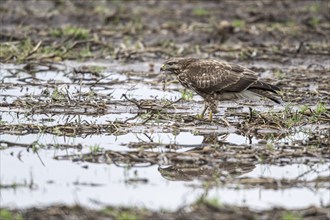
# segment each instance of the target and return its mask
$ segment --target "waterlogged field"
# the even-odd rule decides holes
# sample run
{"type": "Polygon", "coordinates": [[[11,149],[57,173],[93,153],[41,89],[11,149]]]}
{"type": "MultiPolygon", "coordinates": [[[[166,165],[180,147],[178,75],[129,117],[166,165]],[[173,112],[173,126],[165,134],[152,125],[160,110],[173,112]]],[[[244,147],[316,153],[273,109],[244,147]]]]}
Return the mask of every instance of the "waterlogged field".
{"type": "Polygon", "coordinates": [[[238,219],[329,219],[330,189],[330,82],[329,39],[325,33],[330,30],[323,2],[288,2],[286,7],[278,3],[261,3],[266,9],[274,4],[279,10],[269,18],[270,11],[256,12],[257,3],[180,2],[162,1],[158,4],[148,1],[133,1],[128,3],[100,1],[94,4],[72,1],[56,4],[50,1],[32,2],[6,1],[2,8],[6,21],[1,35],[0,110],[1,219],[30,219],[56,216],[61,219],[77,218],[152,219],[238,219]],[[182,87],[174,77],[162,75],[159,70],[162,63],[170,56],[193,56],[223,59],[243,65],[256,71],[263,80],[271,82],[282,89],[284,105],[275,105],[263,99],[259,102],[244,100],[222,102],[212,122],[196,116],[203,110],[204,104],[200,97],[182,87]],[[243,11],[235,15],[218,15],[214,8],[222,9],[235,7],[243,11]],[[174,22],[167,13],[154,17],[163,7],[178,11],[175,18],[183,20],[174,22]],[[94,8],[89,13],[90,20],[81,28],[76,28],[83,18],[82,14],[88,6],[94,8]],[[26,17],[27,7],[34,12],[24,23],[24,27],[16,27],[18,21],[26,17]],[[44,24],[39,19],[45,16],[45,9],[54,16],[44,24]],[[93,26],[100,17],[106,17],[102,27],[93,26]],[[284,11],[285,7],[293,8],[299,6],[291,15],[284,11]],[[30,37],[22,37],[12,27],[25,34],[30,33],[30,37]],[[300,14],[306,14],[305,18],[300,20],[300,14]]]}

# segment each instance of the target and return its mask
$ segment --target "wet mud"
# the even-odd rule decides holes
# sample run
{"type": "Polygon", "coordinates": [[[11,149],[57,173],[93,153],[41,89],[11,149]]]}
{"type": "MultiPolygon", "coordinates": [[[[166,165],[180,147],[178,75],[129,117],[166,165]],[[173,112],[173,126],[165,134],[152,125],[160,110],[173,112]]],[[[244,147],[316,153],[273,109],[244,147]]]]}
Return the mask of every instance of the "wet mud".
{"type": "Polygon", "coordinates": [[[329,5],[327,1],[139,1],[72,1],[3,1],[0,7],[1,14],[0,55],[1,68],[0,73],[0,112],[1,200],[0,219],[42,219],[49,216],[59,219],[139,219],[329,219],[330,191],[330,86],[329,5]],[[222,102],[212,120],[199,117],[204,107],[203,99],[192,92],[184,89],[174,77],[162,75],[159,70],[162,63],[172,56],[215,58],[244,65],[258,73],[260,78],[281,88],[282,106],[263,100],[258,101],[240,100],[222,102]]]}

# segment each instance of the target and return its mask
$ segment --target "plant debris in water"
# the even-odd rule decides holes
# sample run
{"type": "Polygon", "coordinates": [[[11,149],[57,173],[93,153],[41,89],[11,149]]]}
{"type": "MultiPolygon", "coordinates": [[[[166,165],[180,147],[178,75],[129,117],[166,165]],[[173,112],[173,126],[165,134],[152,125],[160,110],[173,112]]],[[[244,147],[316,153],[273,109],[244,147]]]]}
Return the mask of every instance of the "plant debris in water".
{"type": "MultiPolygon", "coordinates": [[[[89,165],[107,165],[127,169],[157,166],[157,172],[168,181],[190,183],[189,187],[201,189],[207,194],[208,190],[218,187],[228,189],[281,189],[306,188],[316,191],[320,189],[330,191],[329,175],[315,175],[311,178],[304,178],[316,170],[313,166],[324,165],[329,171],[330,155],[330,118],[329,13],[330,7],[326,1],[291,1],[287,2],[267,1],[227,1],[219,3],[215,1],[192,2],[180,1],[85,1],[9,1],[3,1],[0,7],[2,24],[0,39],[1,84],[0,153],[6,159],[23,161],[24,155],[37,154],[42,166],[48,166],[43,160],[88,164],[81,167],[87,170],[89,165]],[[258,73],[264,81],[272,80],[282,91],[284,106],[274,106],[266,101],[257,103],[244,100],[221,103],[217,114],[212,122],[197,116],[203,107],[203,101],[191,92],[183,89],[175,79],[165,78],[159,72],[160,63],[173,56],[213,58],[222,59],[247,66],[258,73]],[[256,177],[248,175],[260,165],[274,165],[280,167],[295,165],[308,165],[311,169],[296,177],[256,177]],[[91,137],[121,137],[129,134],[137,135],[137,140],[127,140],[114,150],[107,145],[77,140],[91,137]],[[199,142],[183,143],[175,139],[184,132],[203,139],[199,142]],[[41,151],[49,152],[66,151],[46,159],[39,155],[41,151]],[[42,136],[57,138],[63,136],[64,143],[42,140],[42,136]],[[157,134],[164,134],[174,139],[170,141],[157,140],[157,134]],[[231,140],[230,136],[243,137],[245,141],[231,140]],[[13,157],[16,148],[23,149],[13,157]]],[[[221,203],[221,199],[202,198],[195,203],[183,205],[172,211],[154,211],[133,207],[121,207],[105,204],[101,210],[91,210],[82,206],[66,206],[62,205],[31,203],[34,208],[16,208],[6,204],[0,211],[0,219],[40,219],[51,216],[61,219],[80,218],[146,219],[330,219],[329,203],[300,209],[269,206],[267,210],[256,211],[253,206],[240,207],[221,203]]],[[[31,181],[15,182],[15,177],[12,182],[1,179],[0,192],[25,188],[35,192],[44,183],[31,181]]],[[[124,180],[125,184],[139,186],[152,184],[148,178],[135,176],[124,180]]],[[[103,187],[101,183],[75,180],[71,185],[83,187],[103,187]]],[[[1,163],[2,169],[8,169],[5,164],[1,163]]]]}

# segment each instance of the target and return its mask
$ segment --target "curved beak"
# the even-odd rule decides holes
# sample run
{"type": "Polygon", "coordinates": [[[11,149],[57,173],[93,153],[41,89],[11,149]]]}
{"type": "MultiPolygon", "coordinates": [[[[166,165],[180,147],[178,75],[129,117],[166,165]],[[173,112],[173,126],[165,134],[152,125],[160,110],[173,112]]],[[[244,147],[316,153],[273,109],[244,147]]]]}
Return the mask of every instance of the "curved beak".
{"type": "Polygon", "coordinates": [[[163,64],[160,69],[161,72],[166,71],[166,66],[167,68],[166,64],[163,64]]]}

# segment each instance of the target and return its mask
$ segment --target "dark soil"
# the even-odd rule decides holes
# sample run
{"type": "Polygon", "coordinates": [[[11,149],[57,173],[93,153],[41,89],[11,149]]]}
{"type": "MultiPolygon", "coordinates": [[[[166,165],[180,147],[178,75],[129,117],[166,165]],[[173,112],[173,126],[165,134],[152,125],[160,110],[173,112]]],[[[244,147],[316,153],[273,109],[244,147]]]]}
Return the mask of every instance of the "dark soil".
{"type": "MultiPolygon", "coordinates": [[[[329,130],[330,114],[330,1],[154,1],[32,1],[2,0],[0,7],[1,30],[0,37],[0,62],[4,65],[15,64],[14,68],[5,67],[10,74],[1,78],[1,113],[9,112],[27,117],[42,114],[49,116],[63,116],[63,122],[53,125],[30,122],[22,123],[8,123],[1,121],[0,134],[22,135],[44,133],[60,136],[81,137],[96,134],[113,134],[117,135],[138,132],[145,133],[157,131],[172,133],[188,132],[204,136],[203,143],[197,146],[155,143],[151,138],[148,142],[132,142],[127,145],[132,151],[106,151],[54,157],[58,160],[83,161],[108,164],[124,164],[129,167],[159,165],[166,155],[167,167],[157,169],[163,177],[172,181],[189,181],[195,179],[206,181],[209,186],[220,184],[231,186],[235,183],[247,188],[256,187],[276,190],[291,187],[329,188],[329,177],[315,178],[311,180],[263,178],[240,178],[242,174],[250,172],[259,163],[282,165],[289,164],[306,164],[312,166],[321,162],[330,162],[330,134],[329,130]],[[277,108],[267,102],[261,104],[242,101],[224,104],[212,122],[195,116],[202,108],[203,103],[184,96],[177,100],[168,100],[162,97],[151,99],[135,99],[125,94],[119,98],[114,98],[111,92],[115,87],[128,90],[137,85],[145,85],[152,89],[160,91],[181,91],[176,80],[164,82],[157,68],[166,59],[174,56],[213,58],[226,60],[244,65],[259,73],[261,78],[280,87],[286,106],[277,108]],[[128,112],[137,116],[127,119],[95,124],[84,121],[72,121],[73,116],[102,116],[108,114],[119,114],[128,112]],[[229,133],[234,133],[259,140],[257,144],[233,144],[217,139],[229,133]],[[42,90],[40,94],[17,96],[6,94],[6,90],[15,89],[20,91],[37,88],[42,90]],[[46,71],[62,72],[64,81],[45,79],[37,74],[46,71]],[[292,137],[297,131],[308,134],[307,140],[279,141],[286,137],[292,137]],[[125,77],[107,81],[108,75],[104,74],[104,69],[125,77]],[[131,64],[148,65],[149,69],[129,68],[131,64]],[[79,67],[67,65],[63,62],[82,62],[79,67]],[[162,148],[168,151],[159,153],[145,149],[162,148]],[[101,66],[85,64],[92,61],[106,64],[101,66]],[[186,147],[195,147],[187,152],[175,152],[186,147]],[[98,91],[110,91],[105,96],[98,91]],[[68,87],[75,87],[74,91],[69,92],[68,87]],[[23,73],[29,76],[20,77],[23,73]]],[[[109,207],[102,210],[91,210],[86,207],[51,206],[46,208],[14,209],[2,209],[0,219],[211,219],[330,219],[329,205],[296,210],[288,210],[280,208],[258,211],[244,207],[216,205],[202,199],[195,204],[172,211],[154,211],[132,207],[109,207]]],[[[33,144],[23,144],[0,140],[1,150],[12,147],[33,148],[33,144]]],[[[55,147],[66,149],[71,148],[82,149],[81,145],[66,144],[55,147]]],[[[147,182],[138,178],[129,180],[147,182]]],[[[1,185],[1,190],[9,188],[1,185]]],[[[55,148],[50,145],[42,147],[55,148]]]]}
{"type": "Polygon", "coordinates": [[[92,210],[77,206],[72,207],[62,206],[56,206],[45,208],[34,208],[23,210],[14,210],[10,211],[11,215],[15,217],[20,217],[24,219],[34,220],[49,219],[67,220],[72,219],[82,219],[86,220],[93,219],[99,220],[112,219],[122,219],[133,220],[137,219],[156,220],[193,220],[216,219],[220,220],[243,219],[293,219],[291,220],[301,219],[312,220],[317,219],[324,220],[329,219],[330,215],[329,207],[320,208],[310,207],[306,209],[296,210],[287,210],[279,208],[275,208],[264,212],[252,211],[246,208],[240,207],[219,206],[201,200],[201,201],[188,207],[183,207],[174,212],[158,211],[157,212],[143,209],[108,207],[100,211],[92,210]]]}

